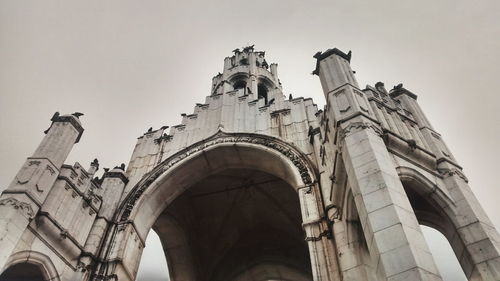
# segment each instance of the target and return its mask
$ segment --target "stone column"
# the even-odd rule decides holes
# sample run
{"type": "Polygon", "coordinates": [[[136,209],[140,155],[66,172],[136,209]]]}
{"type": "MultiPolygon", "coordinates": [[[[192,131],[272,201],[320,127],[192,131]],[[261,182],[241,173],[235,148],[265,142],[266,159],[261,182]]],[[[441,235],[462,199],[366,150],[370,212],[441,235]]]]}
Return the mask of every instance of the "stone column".
{"type": "MultiPolygon", "coordinates": [[[[113,228],[117,228],[116,224],[113,227],[113,221],[115,212],[118,207],[126,185],[128,183],[128,179],[124,171],[124,167],[119,168],[115,167],[114,169],[104,174],[101,186],[103,190],[103,203],[99,211],[96,219],[92,227],[84,247],[84,254],[81,261],[86,267],[90,264],[92,259],[99,257],[98,260],[103,261],[95,268],[97,269],[93,276],[96,278],[91,280],[99,280],[98,278],[105,278],[115,273],[112,270],[107,270],[111,272],[106,273],[106,267],[109,267],[108,259],[109,260],[110,249],[114,245],[108,245],[106,242],[113,240],[113,228]]],[[[117,257],[120,259],[123,257],[117,257]]]]}
{"type": "Polygon", "coordinates": [[[56,179],[59,174],[60,168],[70,152],[73,146],[79,139],[83,131],[81,124],[78,118],[72,115],[59,116],[57,112],[51,119],[52,123],[41,143],[31,157],[28,158],[9,186],[0,196],[0,271],[2,270],[8,258],[11,254],[29,223],[36,215],[41,206],[45,200],[56,179]]]}
{"type": "Polygon", "coordinates": [[[452,162],[443,159],[438,165],[438,170],[443,174],[446,187],[455,204],[447,207],[447,214],[453,213],[452,221],[454,222],[457,234],[451,242],[453,247],[455,245],[461,245],[454,248],[460,248],[465,247],[457,257],[467,277],[471,280],[500,280],[500,236],[467,183],[467,179],[459,167],[452,162]]]}
{"type": "Polygon", "coordinates": [[[335,281],[340,280],[338,265],[334,246],[332,243],[330,234],[327,223],[318,204],[322,204],[319,193],[320,191],[317,185],[305,187],[298,190],[301,207],[303,226],[306,235],[305,239],[308,245],[311,262],[312,275],[315,281],[335,281]]]}
{"type": "MultiPolygon", "coordinates": [[[[350,65],[350,53],[346,54],[337,49],[332,49],[322,53],[316,54],[317,64],[314,74],[319,75],[326,98],[329,118],[335,122],[338,135],[337,143],[341,148],[342,156],[367,244],[371,256],[376,266],[376,272],[378,280],[442,280],[420,229],[419,225],[395,168],[389,153],[380,135],[380,128],[370,109],[366,96],[359,88],[350,65]]],[[[360,275],[359,280],[364,280],[360,275]]]]}

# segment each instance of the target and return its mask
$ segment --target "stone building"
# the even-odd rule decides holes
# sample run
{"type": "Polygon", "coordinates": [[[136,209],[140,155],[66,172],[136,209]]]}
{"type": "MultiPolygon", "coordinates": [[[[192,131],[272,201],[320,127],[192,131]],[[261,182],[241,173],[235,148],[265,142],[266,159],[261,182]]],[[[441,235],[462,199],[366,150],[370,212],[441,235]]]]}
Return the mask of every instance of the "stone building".
{"type": "Polygon", "coordinates": [[[104,172],[101,178],[94,177],[99,165],[96,160],[87,168],[77,163],[71,165],[63,164],[74,144],[78,142],[83,132],[79,114],[63,115],[55,114],[45,136],[36,150],[27,160],[0,198],[0,280],[134,280],[148,233],[153,229],[159,234],[167,260],[172,281],[349,280],[442,280],[419,226],[428,225],[442,232],[448,238],[468,280],[500,280],[500,237],[468,186],[468,180],[439,133],[435,131],[417,103],[417,96],[399,84],[388,92],[381,82],[361,90],[350,67],[351,54],[335,49],[317,53],[315,74],[320,78],[326,100],[325,109],[319,109],[310,98],[284,96],[278,76],[277,65],[266,63],[265,54],[249,46],[224,59],[224,71],[214,77],[210,95],[177,125],[148,131],[139,138],[129,163],[104,172]]]}

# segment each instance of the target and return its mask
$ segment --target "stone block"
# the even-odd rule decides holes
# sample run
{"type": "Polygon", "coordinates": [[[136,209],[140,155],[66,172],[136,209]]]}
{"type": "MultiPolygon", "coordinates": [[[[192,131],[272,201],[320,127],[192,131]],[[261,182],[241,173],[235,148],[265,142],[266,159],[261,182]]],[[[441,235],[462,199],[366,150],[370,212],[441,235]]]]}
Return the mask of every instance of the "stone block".
{"type": "Polygon", "coordinates": [[[473,260],[476,264],[495,258],[499,258],[499,250],[495,247],[497,246],[493,245],[492,241],[488,239],[484,239],[474,243],[467,245],[466,246],[467,249],[471,255],[471,256],[473,260]]]}
{"type": "Polygon", "coordinates": [[[409,245],[405,245],[380,254],[379,266],[383,266],[386,276],[391,276],[402,273],[406,271],[416,267],[417,265],[414,255],[409,245]]]}

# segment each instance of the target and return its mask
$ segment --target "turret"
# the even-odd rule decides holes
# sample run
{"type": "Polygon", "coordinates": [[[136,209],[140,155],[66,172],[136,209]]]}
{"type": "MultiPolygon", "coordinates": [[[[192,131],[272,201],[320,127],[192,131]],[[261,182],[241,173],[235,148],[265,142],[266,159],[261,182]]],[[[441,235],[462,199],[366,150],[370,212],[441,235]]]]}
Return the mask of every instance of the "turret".
{"type": "Polygon", "coordinates": [[[84,130],[80,123],[79,116],[84,115],[80,113],[74,113],[71,115],[60,115],[56,112],[51,119],[52,122],[50,126],[45,132],[45,136],[31,157],[28,158],[9,186],[2,194],[0,198],[0,249],[2,249],[0,256],[0,270],[4,266],[6,259],[11,253],[29,223],[35,216],[47,197],[59,174],[62,166],[73,146],[80,138],[84,130]],[[17,231],[7,231],[14,228],[17,231]]]}
{"type": "Polygon", "coordinates": [[[82,115],[81,113],[75,113],[71,115],[60,115],[56,112],[51,119],[52,122],[50,126],[45,132],[45,136],[31,157],[27,158],[25,163],[5,192],[14,191],[28,193],[37,204],[43,203],[50,189],[54,183],[64,162],[69,154],[75,143],[78,142],[84,130],[78,117],[82,115]]]}
{"type": "Polygon", "coordinates": [[[252,99],[263,99],[265,104],[281,95],[281,86],[277,74],[277,64],[273,64],[269,65],[265,58],[265,52],[259,51],[255,51],[253,46],[244,47],[242,50],[238,49],[233,50],[234,55],[230,57],[225,58],[224,63],[224,70],[213,78],[212,89],[212,95],[226,93],[232,91],[242,91],[244,95],[248,95],[252,99]]]}
{"type": "Polygon", "coordinates": [[[324,92],[328,93],[344,85],[349,84],[355,87],[359,87],[353,72],[350,66],[351,52],[345,53],[336,48],[332,48],[324,52],[317,52],[314,56],[317,60],[316,68],[312,73],[319,76],[324,92]]]}

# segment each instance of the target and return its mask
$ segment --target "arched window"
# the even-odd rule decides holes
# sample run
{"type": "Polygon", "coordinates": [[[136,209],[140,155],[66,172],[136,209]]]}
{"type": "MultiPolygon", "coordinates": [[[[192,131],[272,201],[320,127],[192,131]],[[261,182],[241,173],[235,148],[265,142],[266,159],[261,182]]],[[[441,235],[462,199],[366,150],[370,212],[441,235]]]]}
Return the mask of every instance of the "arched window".
{"type": "Polygon", "coordinates": [[[262,84],[258,84],[258,99],[263,98],[265,99],[265,104],[269,103],[268,102],[268,90],[266,86],[262,84]]]}
{"type": "Polygon", "coordinates": [[[243,80],[239,80],[235,82],[233,87],[235,90],[240,89],[244,89],[246,88],[246,84],[248,84],[243,80]]]}

